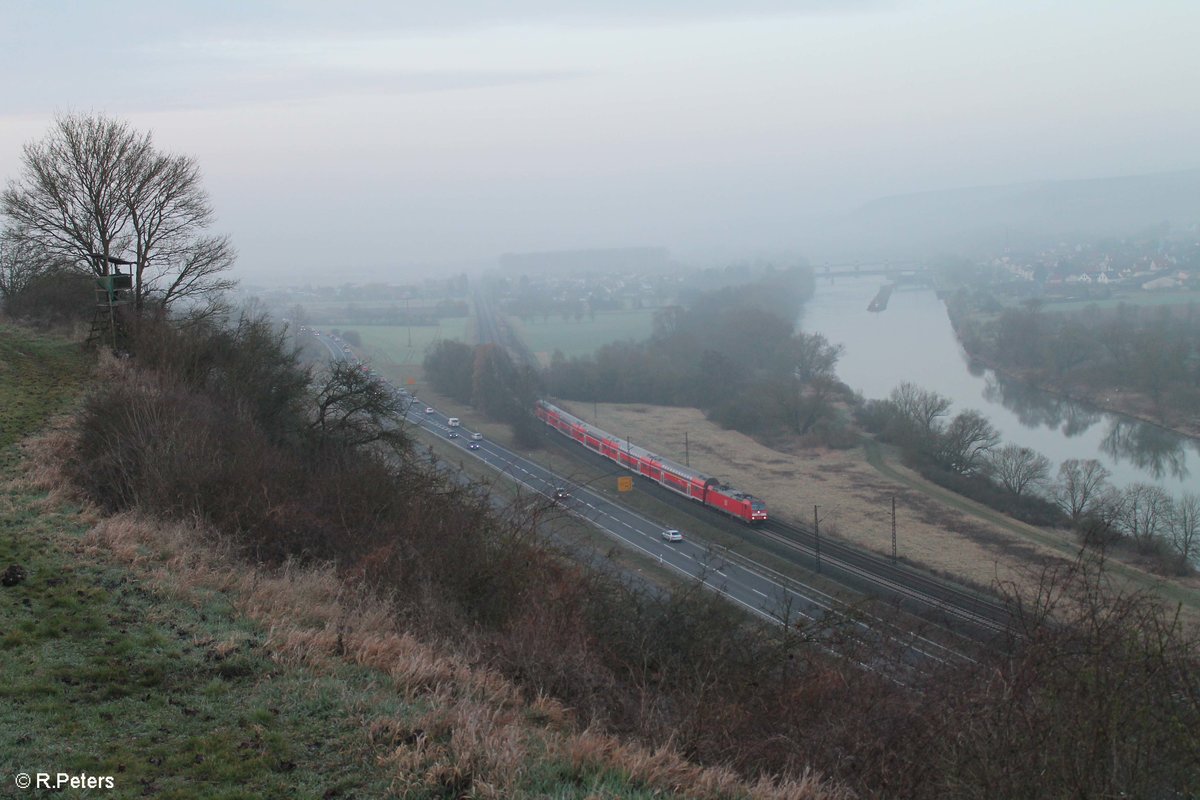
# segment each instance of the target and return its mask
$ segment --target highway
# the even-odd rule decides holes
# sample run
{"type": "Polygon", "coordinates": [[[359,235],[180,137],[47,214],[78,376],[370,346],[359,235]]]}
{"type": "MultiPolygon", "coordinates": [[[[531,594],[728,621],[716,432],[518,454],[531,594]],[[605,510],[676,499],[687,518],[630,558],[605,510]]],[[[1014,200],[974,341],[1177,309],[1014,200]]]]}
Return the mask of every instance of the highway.
{"type": "Polygon", "coordinates": [[[901,644],[911,655],[910,663],[932,660],[938,663],[965,657],[937,642],[898,629],[881,619],[869,619],[830,595],[733,552],[714,547],[687,534],[683,541],[669,542],[661,536],[664,526],[585,486],[570,485],[554,472],[488,439],[480,440],[478,450],[469,450],[470,430],[464,427],[450,428],[446,415],[437,411],[425,413],[426,406],[418,400],[409,406],[407,420],[458,447],[466,455],[474,457],[535,495],[553,500],[555,488],[567,486],[571,498],[557,503],[563,511],[604,531],[629,549],[640,553],[685,579],[697,581],[759,618],[795,628],[816,627],[831,640],[849,637],[865,648],[882,637],[901,644]]]}
{"type": "MultiPolygon", "coordinates": [[[[773,519],[753,532],[731,523],[726,528],[747,540],[753,537],[760,546],[770,540],[770,549],[801,567],[813,569],[854,590],[889,601],[976,641],[987,643],[1008,629],[1009,610],[995,598],[958,586],[917,569],[836,540],[819,540],[811,527],[773,519]]],[[[504,343],[499,324],[484,287],[475,286],[475,307],[479,338],[484,342],[504,343]]],[[[641,487],[662,501],[696,516],[710,513],[694,503],[652,483],[639,483],[641,487]]],[[[613,466],[611,461],[578,447],[573,457],[598,465],[613,466]]],[[[897,262],[885,264],[888,269],[915,265],[897,262]]],[[[826,265],[858,268],[862,265],[826,265]]]]}
{"type": "MultiPolygon", "coordinates": [[[[661,535],[665,525],[648,518],[586,486],[573,485],[549,469],[486,438],[477,441],[478,449],[470,449],[472,431],[464,426],[450,427],[447,415],[435,409],[426,414],[426,403],[393,386],[391,391],[404,406],[406,423],[456,447],[464,457],[474,458],[518,485],[522,490],[599,529],[627,549],[638,553],[686,581],[695,581],[758,618],[800,631],[832,652],[876,653],[889,648],[903,653],[901,669],[915,669],[967,658],[960,652],[877,617],[871,617],[819,589],[727,549],[714,547],[688,533],[682,541],[667,542],[661,535]],[[571,497],[560,502],[553,499],[557,487],[568,487],[571,497]]],[[[324,335],[315,337],[324,344],[334,360],[349,360],[339,341],[324,335]]],[[[863,667],[890,671],[893,667],[858,661],[863,667]]],[[[613,463],[612,475],[627,474],[613,463]]]]}

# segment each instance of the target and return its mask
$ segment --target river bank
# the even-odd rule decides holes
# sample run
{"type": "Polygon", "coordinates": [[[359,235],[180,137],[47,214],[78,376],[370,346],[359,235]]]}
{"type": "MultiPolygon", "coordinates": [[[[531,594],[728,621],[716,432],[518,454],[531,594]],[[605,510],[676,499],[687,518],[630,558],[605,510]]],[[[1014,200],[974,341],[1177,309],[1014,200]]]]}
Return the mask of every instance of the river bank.
{"type": "Polygon", "coordinates": [[[971,360],[972,366],[987,369],[1008,379],[1065,400],[1089,407],[1098,412],[1122,415],[1159,428],[1182,437],[1194,440],[1200,445],[1200,420],[1164,408],[1145,395],[1126,388],[1116,387],[1102,388],[1052,379],[1039,370],[1011,368],[968,350],[960,338],[960,343],[971,360]]]}
{"type": "Polygon", "coordinates": [[[1035,390],[1106,413],[1122,415],[1157,427],[1174,434],[1200,442],[1200,418],[1174,410],[1144,393],[1125,387],[1091,385],[1077,379],[1073,381],[1052,375],[1042,368],[1020,368],[1002,363],[981,353],[971,346],[975,341],[973,337],[963,335],[964,320],[970,313],[956,312],[952,303],[946,303],[947,314],[953,334],[959,346],[969,359],[971,367],[975,372],[985,368],[1011,381],[1015,381],[1035,390]]]}

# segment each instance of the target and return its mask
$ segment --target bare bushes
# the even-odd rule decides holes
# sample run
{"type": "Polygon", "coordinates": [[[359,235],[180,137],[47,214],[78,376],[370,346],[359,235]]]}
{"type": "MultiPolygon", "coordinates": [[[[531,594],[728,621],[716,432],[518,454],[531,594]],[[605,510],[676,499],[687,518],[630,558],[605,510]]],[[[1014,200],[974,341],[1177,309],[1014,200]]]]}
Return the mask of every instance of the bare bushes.
{"type": "Polygon", "coordinates": [[[957,797],[1188,797],[1200,783],[1200,656],[1194,637],[1150,593],[1122,591],[1109,585],[1098,564],[1081,563],[1047,570],[1042,576],[1040,593],[1029,601],[1013,600],[1017,628],[1007,654],[982,663],[977,673],[946,694],[947,733],[938,749],[940,779],[957,797]]]}

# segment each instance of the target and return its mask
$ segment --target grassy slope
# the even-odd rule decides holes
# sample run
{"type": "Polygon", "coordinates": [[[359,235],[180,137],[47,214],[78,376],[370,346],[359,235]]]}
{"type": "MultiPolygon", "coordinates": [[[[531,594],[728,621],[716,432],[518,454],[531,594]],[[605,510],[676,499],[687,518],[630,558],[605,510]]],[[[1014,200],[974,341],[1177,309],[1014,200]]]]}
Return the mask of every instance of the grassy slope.
{"type": "Polygon", "coordinates": [[[239,566],[197,540],[196,531],[125,520],[100,520],[24,480],[17,442],[75,403],[85,389],[87,364],[75,345],[0,326],[0,568],[20,563],[27,579],[0,592],[0,796],[17,796],[12,777],[20,771],[113,776],[116,790],[109,795],[199,798],[457,796],[465,775],[501,783],[475,786],[486,797],[637,798],[681,796],[671,787],[712,786],[710,791],[681,790],[684,796],[836,797],[814,781],[752,791],[713,778],[669,753],[653,753],[564,727],[565,711],[549,700],[513,707],[513,689],[404,637],[381,606],[346,606],[345,591],[328,571],[264,574],[239,566]]]}
{"type": "Polygon", "coordinates": [[[16,440],[42,426],[51,414],[65,410],[83,390],[88,366],[76,345],[0,327],[0,457],[4,462],[0,495],[0,565],[21,564],[29,575],[20,585],[1,589],[0,620],[0,750],[5,789],[19,770],[113,775],[119,795],[148,793],[162,797],[263,797],[382,792],[388,783],[380,770],[369,768],[372,755],[357,726],[345,691],[364,676],[319,676],[302,669],[279,670],[262,646],[264,630],[237,615],[219,594],[184,603],[161,596],[125,566],[82,556],[80,541],[88,525],[77,509],[45,503],[42,495],[13,479],[18,469],[16,440]]]}

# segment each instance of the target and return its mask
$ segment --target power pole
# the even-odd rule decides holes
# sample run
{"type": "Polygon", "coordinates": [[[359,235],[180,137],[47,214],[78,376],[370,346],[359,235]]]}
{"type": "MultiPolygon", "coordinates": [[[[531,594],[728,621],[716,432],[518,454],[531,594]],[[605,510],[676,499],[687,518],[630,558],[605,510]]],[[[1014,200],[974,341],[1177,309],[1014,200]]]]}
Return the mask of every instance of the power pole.
{"type": "Polygon", "coordinates": [[[814,523],[815,545],[815,552],[816,570],[819,574],[821,571],[821,563],[820,546],[819,529],[818,506],[814,504],[814,523]]]}
{"type": "Polygon", "coordinates": [[[891,499],[891,530],[892,560],[894,565],[897,560],[897,544],[896,521],[896,505],[894,494],[891,499]]]}

